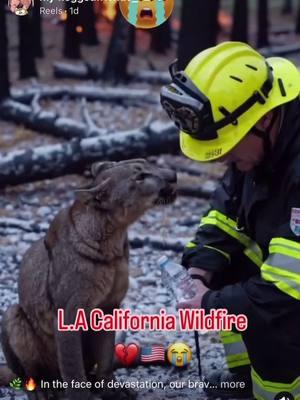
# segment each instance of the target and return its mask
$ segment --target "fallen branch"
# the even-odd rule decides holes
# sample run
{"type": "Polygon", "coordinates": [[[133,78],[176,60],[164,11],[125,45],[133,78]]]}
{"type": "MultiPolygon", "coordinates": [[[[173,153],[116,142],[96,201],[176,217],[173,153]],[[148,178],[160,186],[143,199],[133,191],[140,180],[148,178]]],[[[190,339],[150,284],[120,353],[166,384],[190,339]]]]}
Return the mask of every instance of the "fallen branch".
{"type": "Polygon", "coordinates": [[[264,57],[281,56],[289,55],[297,53],[300,53],[300,45],[296,43],[297,44],[282,45],[276,46],[272,46],[259,49],[260,53],[264,55],[264,57]]]}
{"type": "Polygon", "coordinates": [[[52,87],[46,86],[31,87],[23,90],[15,89],[12,90],[12,99],[18,102],[30,105],[35,96],[39,95],[39,100],[59,100],[63,98],[76,99],[84,98],[88,101],[102,101],[109,102],[126,103],[129,101],[134,105],[141,105],[141,103],[152,104],[159,104],[159,96],[148,91],[150,90],[122,88],[113,88],[109,87],[105,88],[83,85],[79,85],[74,87],[68,86],[56,86],[52,87]]]}
{"type": "Polygon", "coordinates": [[[189,239],[185,238],[164,239],[162,236],[148,235],[149,236],[142,235],[138,235],[129,235],[130,244],[132,248],[141,248],[145,246],[148,246],[154,249],[159,250],[170,250],[176,252],[181,252],[184,248],[184,246],[188,243],[189,239]]]}
{"type": "Polygon", "coordinates": [[[208,199],[210,198],[214,191],[214,188],[210,187],[200,186],[193,186],[183,185],[178,187],[178,194],[184,196],[201,198],[208,199]]]}
{"type": "Polygon", "coordinates": [[[0,118],[19,124],[21,124],[32,130],[67,139],[90,137],[102,135],[107,132],[106,130],[93,126],[92,130],[85,122],[75,121],[72,119],[59,116],[56,112],[43,110],[37,102],[41,99],[37,94],[33,96],[33,101],[31,106],[8,99],[0,103],[0,118]]]}
{"type": "Polygon", "coordinates": [[[177,130],[172,123],[163,123],[160,121],[154,121],[147,127],[130,131],[83,139],[74,139],[66,143],[43,146],[25,150],[19,150],[4,154],[0,154],[0,187],[30,182],[43,179],[49,179],[60,176],[73,173],[82,173],[86,165],[95,161],[106,160],[121,160],[126,158],[147,156],[165,153],[175,154],[179,151],[177,130]]]}
{"type": "MultiPolygon", "coordinates": [[[[79,65],[74,65],[67,63],[56,62],[58,63],[54,63],[54,76],[57,78],[67,78],[85,80],[102,80],[102,69],[96,65],[92,65],[87,63],[79,65]]],[[[170,77],[167,72],[153,71],[140,71],[133,74],[129,75],[129,81],[135,81],[144,82],[152,84],[166,84],[170,82],[170,77]]]]}
{"type": "Polygon", "coordinates": [[[5,217],[0,217],[0,228],[14,228],[25,231],[26,232],[40,232],[41,228],[36,224],[32,222],[15,218],[5,217]]]}

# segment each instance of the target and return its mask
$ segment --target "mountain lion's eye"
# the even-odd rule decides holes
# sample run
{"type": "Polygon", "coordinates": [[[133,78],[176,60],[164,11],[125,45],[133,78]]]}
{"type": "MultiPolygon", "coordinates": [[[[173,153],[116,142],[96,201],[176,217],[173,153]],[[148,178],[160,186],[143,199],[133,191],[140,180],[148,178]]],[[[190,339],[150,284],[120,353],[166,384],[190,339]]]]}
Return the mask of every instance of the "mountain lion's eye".
{"type": "Polygon", "coordinates": [[[139,182],[141,182],[145,180],[148,176],[149,175],[145,173],[141,173],[136,177],[136,181],[139,182]]]}

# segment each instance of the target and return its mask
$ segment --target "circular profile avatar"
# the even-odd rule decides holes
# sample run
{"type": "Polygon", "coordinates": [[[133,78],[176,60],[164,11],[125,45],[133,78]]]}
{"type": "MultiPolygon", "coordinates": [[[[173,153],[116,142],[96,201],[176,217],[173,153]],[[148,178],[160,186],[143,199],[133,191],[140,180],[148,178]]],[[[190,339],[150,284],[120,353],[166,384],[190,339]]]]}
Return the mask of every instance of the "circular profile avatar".
{"type": "Polygon", "coordinates": [[[34,0],[9,0],[8,2],[8,6],[11,12],[12,12],[19,16],[24,16],[28,14],[28,10],[32,4],[33,6],[34,0]]]}
{"type": "Polygon", "coordinates": [[[192,358],[192,351],[190,347],[186,344],[181,342],[178,342],[173,344],[168,347],[167,356],[169,362],[173,365],[177,367],[184,367],[188,365],[191,362],[192,358]]]}
{"type": "Polygon", "coordinates": [[[130,23],[136,27],[146,29],[154,28],[162,24],[171,16],[174,6],[174,0],[119,0],[120,9],[123,15],[127,20],[130,23]]]}

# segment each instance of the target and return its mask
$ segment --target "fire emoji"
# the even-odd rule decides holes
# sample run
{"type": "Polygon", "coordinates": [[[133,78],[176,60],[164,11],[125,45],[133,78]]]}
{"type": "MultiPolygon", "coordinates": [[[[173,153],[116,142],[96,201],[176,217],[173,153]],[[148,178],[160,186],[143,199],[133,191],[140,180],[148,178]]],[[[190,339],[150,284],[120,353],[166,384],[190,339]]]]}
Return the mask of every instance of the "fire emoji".
{"type": "Polygon", "coordinates": [[[26,381],[25,386],[26,390],[29,391],[33,391],[35,390],[37,385],[36,384],[36,383],[33,378],[30,378],[26,381]]]}

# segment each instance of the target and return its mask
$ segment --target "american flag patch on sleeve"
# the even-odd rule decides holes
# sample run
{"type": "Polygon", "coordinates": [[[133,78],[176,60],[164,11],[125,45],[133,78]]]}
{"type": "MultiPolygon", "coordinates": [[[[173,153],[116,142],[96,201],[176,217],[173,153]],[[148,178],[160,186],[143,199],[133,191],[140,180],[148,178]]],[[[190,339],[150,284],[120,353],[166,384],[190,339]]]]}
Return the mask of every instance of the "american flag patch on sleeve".
{"type": "Polygon", "coordinates": [[[165,362],[165,351],[164,346],[160,345],[154,345],[152,346],[146,347],[142,347],[141,352],[141,362],[144,363],[161,362],[165,362]]]}

